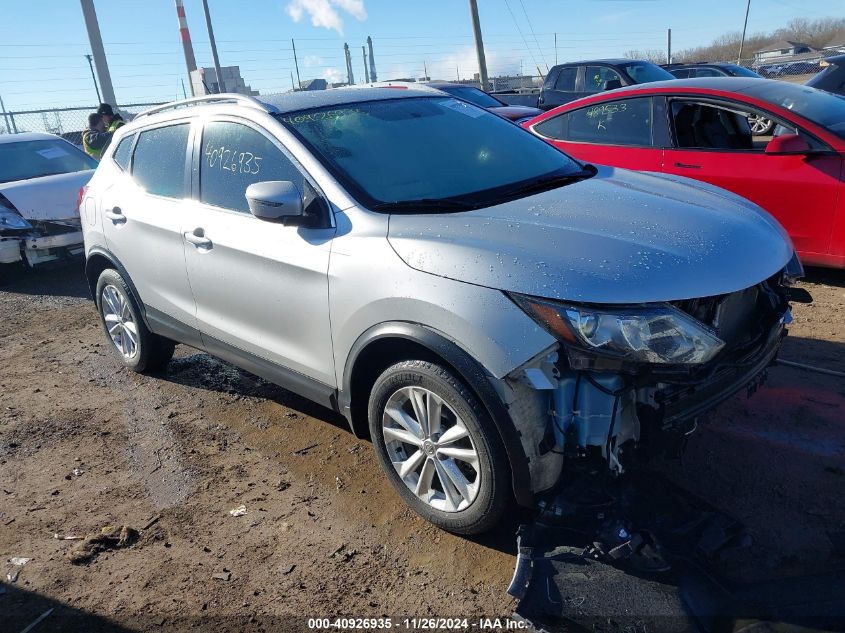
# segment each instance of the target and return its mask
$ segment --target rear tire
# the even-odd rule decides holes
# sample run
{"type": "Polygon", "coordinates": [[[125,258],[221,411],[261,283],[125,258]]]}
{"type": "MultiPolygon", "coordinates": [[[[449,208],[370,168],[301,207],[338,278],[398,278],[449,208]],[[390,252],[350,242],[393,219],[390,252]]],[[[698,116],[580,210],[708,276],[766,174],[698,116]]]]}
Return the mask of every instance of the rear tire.
{"type": "Polygon", "coordinates": [[[140,373],[159,369],[167,364],[173,356],[175,346],[174,342],[149,331],[141,317],[141,309],[129,286],[120,274],[114,269],[106,269],[99,276],[96,288],[96,303],[106,335],[112,344],[112,348],[125,366],[134,371],[140,373]]]}
{"type": "Polygon", "coordinates": [[[403,500],[421,517],[443,529],[460,534],[476,534],[489,530],[499,522],[512,496],[511,480],[506,453],[497,429],[482,405],[468,387],[449,370],[435,363],[409,359],[390,366],[375,381],[369,400],[369,423],[374,449],[380,465],[403,500]]]}

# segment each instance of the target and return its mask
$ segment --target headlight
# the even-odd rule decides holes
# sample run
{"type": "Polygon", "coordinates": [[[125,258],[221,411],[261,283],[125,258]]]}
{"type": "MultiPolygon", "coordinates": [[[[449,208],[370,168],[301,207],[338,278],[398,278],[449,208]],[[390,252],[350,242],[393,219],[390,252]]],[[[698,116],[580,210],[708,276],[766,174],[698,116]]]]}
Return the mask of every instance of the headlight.
{"type": "Polygon", "coordinates": [[[27,229],[32,228],[32,225],[20,216],[19,214],[12,210],[0,207],[0,229],[27,229]]]}
{"type": "Polygon", "coordinates": [[[597,308],[572,305],[518,295],[511,295],[517,304],[542,326],[571,349],[581,350],[612,362],[598,363],[584,361],[583,354],[569,354],[571,363],[576,368],[598,368],[626,362],[671,365],[692,365],[709,362],[725,345],[707,326],[668,304],[626,308],[597,308]]]}

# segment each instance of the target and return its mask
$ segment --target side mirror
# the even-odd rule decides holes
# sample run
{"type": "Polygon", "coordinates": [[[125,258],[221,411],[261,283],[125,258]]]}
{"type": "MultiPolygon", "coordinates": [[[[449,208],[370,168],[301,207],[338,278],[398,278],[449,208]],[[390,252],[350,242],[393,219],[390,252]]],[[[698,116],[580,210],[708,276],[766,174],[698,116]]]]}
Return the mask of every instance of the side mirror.
{"type": "Polygon", "coordinates": [[[812,149],[809,144],[804,138],[797,134],[786,134],[773,137],[768,143],[765,148],[765,153],[774,155],[791,154],[805,154],[810,153],[812,149]]]}
{"type": "Polygon", "coordinates": [[[289,224],[296,223],[297,218],[300,222],[304,217],[304,207],[301,193],[291,181],[264,181],[249,185],[245,193],[251,213],[257,218],[268,221],[289,224]]]}

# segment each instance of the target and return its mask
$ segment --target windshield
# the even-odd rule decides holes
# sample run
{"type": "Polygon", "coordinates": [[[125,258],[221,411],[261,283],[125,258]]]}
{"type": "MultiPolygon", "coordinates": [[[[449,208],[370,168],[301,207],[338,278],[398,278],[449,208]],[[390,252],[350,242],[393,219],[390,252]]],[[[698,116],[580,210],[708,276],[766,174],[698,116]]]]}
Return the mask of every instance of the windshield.
{"type": "Polygon", "coordinates": [[[732,76],[740,77],[761,78],[761,75],[751,70],[741,66],[734,64],[726,64],[723,66],[732,76]]]}
{"type": "Polygon", "coordinates": [[[493,97],[479,89],[471,87],[443,86],[442,87],[433,84],[431,86],[458,98],[467,101],[484,108],[501,107],[503,104],[493,97]]]}
{"type": "Polygon", "coordinates": [[[748,94],[790,110],[803,117],[829,130],[840,138],[845,139],[845,99],[839,96],[807,86],[782,82],[762,81],[754,82],[753,86],[744,90],[748,94]]]}
{"type": "Polygon", "coordinates": [[[650,62],[632,62],[619,65],[636,83],[644,83],[667,80],[674,80],[675,78],[671,73],[650,62]]]}
{"type": "Polygon", "coordinates": [[[6,182],[29,179],[44,176],[89,170],[97,168],[97,161],[66,141],[58,139],[38,140],[5,143],[0,143],[0,182],[6,182]]]}
{"type": "MultiPolygon", "coordinates": [[[[462,101],[445,97],[421,97],[354,103],[279,115],[280,120],[300,138],[359,201],[371,208],[384,208],[419,202],[421,211],[428,207],[446,209],[446,202],[456,211],[458,205],[486,206],[526,194],[514,194],[520,187],[548,178],[582,173],[582,166],[538,137],[494,114],[462,101]]],[[[561,185],[550,180],[549,188],[561,185]]]]}

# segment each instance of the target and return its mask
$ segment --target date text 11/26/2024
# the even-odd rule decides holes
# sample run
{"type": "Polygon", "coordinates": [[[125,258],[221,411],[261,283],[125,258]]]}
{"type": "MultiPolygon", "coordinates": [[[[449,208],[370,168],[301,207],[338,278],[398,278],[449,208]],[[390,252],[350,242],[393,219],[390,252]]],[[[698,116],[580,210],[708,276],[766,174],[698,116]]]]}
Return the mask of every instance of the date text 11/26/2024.
{"type": "Polygon", "coordinates": [[[385,630],[392,629],[412,631],[468,630],[488,631],[519,630],[529,629],[532,625],[527,621],[516,618],[443,618],[433,617],[411,618],[394,618],[383,617],[379,618],[308,618],[308,628],[312,630],[385,630]]]}

